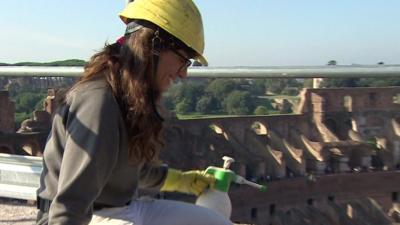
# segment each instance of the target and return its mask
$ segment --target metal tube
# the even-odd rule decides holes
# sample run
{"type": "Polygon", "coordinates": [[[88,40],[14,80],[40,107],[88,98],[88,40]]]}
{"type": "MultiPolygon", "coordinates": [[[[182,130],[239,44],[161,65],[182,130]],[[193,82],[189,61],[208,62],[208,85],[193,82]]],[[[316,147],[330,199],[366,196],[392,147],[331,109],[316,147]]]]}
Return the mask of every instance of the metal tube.
{"type": "MultiPolygon", "coordinates": [[[[310,66],[288,67],[192,67],[188,69],[188,76],[195,78],[272,78],[362,78],[360,77],[369,78],[400,78],[400,65],[377,65],[375,66],[310,66]]],[[[30,77],[71,77],[80,76],[83,71],[83,67],[59,67],[13,66],[0,66],[0,76],[21,77],[29,76],[30,77]]]]}
{"type": "Polygon", "coordinates": [[[400,66],[306,66],[300,67],[232,67],[222,68],[224,67],[216,68],[203,68],[199,69],[195,68],[189,71],[189,77],[210,77],[233,78],[336,78],[343,77],[341,78],[366,77],[383,77],[387,78],[392,77],[400,77],[400,66]]]}

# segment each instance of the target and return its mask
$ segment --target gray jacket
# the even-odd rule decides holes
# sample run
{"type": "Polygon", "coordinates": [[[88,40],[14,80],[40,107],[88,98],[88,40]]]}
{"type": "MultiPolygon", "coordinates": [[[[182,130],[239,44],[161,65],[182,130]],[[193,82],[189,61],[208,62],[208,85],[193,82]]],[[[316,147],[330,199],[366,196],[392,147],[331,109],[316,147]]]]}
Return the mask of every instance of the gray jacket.
{"type": "Polygon", "coordinates": [[[54,117],[52,128],[44,151],[43,162],[43,169],[38,196],[52,201],[49,213],[49,224],[72,224],[77,225],[89,223],[92,215],[92,206],[94,202],[115,206],[122,206],[131,200],[139,187],[147,187],[160,188],[166,175],[167,168],[163,166],[151,166],[143,164],[133,165],[128,162],[128,145],[127,134],[119,107],[107,83],[102,79],[90,81],[77,88],[67,99],[67,104],[59,109],[54,117]]]}

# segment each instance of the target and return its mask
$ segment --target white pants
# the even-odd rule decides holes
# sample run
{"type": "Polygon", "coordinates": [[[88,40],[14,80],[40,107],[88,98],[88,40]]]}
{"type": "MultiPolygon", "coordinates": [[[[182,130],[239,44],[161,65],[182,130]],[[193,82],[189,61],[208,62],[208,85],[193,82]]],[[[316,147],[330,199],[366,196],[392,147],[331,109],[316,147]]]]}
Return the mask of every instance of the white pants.
{"type": "Polygon", "coordinates": [[[168,200],[144,199],[137,200],[134,200],[130,205],[122,207],[108,208],[97,211],[95,211],[90,225],[159,225],[232,225],[232,222],[226,219],[218,213],[206,208],[192,204],[183,202],[168,200]]]}

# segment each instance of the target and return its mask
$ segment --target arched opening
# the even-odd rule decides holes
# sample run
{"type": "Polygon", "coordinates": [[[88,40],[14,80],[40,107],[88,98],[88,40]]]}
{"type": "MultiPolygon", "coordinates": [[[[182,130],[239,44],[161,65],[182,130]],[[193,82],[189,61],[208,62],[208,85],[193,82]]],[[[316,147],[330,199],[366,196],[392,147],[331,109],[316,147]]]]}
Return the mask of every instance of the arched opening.
{"type": "Polygon", "coordinates": [[[10,148],[7,146],[0,146],[0,153],[13,154],[14,153],[11,148],[10,148]]]}
{"type": "Polygon", "coordinates": [[[251,129],[258,135],[267,135],[268,133],[267,127],[263,124],[262,123],[257,121],[258,122],[254,122],[251,126],[251,129]]]}
{"type": "Polygon", "coordinates": [[[369,93],[369,105],[372,106],[372,107],[377,105],[377,93],[373,92],[369,93]]]}
{"type": "Polygon", "coordinates": [[[351,121],[351,129],[355,131],[356,131],[360,130],[358,128],[358,124],[356,120],[352,118],[351,121]]]}
{"type": "Polygon", "coordinates": [[[252,220],[256,220],[258,216],[258,209],[256,208],[251,208],[251,218],[252,220]]]}
{"type": "Polygon", "coordinates": [[[271,204],[269,208],[269,213],[271,216],[275,214],[276,209],[276,205],[275,204],[271,204]]]}
{"type": "Polygon", "coordinates": [[[214,124],[210,124],[212,125],[209,125],[209,128],[213,131],[218,134],[222,134],[223,133],[223,129],[218,125],[214,124]]]}
{"type": "Polygon", "coordinates": [[[398,93],[399,94],[395,94],[393,97],[393,103],[396,104],[400,104],[400,94],[398,93]]]}
{"type": "Polygon", "coordinates": [[[352,105],[353,105],[352,101],[352,97],[347,95],[348,96],[344,96],[343,101],[343,108],[346,110],[344,111],[351,112],[352,112],[352,105]]]}
{"type": "Polygon", "coordinates": [[[208,126],[210,127],[209,128],[214,132],[217,134],[223,135],[226,140],[229,140],[230,139],[228,135],[223,129],[222,127],[216,124],[212,124],[208,126]]]}
{"type": "Polygon", "coordinates": [[[392,195],[392,201],[397,203],[398,201],[399,203],[399,199],[398,192],[393,192],[392,195]]]}

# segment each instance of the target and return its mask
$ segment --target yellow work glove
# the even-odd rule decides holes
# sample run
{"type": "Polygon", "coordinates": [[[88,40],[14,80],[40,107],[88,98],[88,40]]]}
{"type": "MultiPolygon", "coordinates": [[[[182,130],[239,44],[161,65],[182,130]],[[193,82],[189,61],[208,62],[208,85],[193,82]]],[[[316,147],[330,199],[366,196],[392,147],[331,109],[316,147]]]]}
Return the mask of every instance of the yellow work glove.
{"type": "Polygon", "coordinates": [[[167,176],[161,189],[161,191],[171,191],[169,192],[175,191],[190,194],[198,195],[202,193],[206,188],[214,186],[215,180],[214,176],[210,174],[207,174],[203,171],[199,170],[195,170],[183,172],[178,170],[172,169],[168,169],[167,176]]]}

